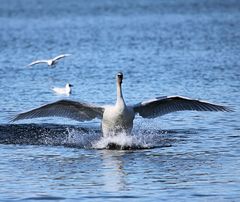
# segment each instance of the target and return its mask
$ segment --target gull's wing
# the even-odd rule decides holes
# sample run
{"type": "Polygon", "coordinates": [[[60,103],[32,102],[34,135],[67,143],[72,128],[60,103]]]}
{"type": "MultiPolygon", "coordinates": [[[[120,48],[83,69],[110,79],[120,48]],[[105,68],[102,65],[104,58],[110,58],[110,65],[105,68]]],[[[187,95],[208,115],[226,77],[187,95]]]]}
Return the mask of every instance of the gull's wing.
{"type": "Polygon", "coordinates": [[[32,66],[36,64],[43,63],[48,63],[48,60],[38,60],[36,61],[35,61],[27,65],[28,66],[32,66]]]}
{"type": "Polygon", "coordinates": [[[38,118],[41,117],[52,117],[50,116],[57,117],[61,117],[70,118],[79,121],[84,121],[91,120],[95,118],[102,118],[104,110],[104,108],[86,103],[73,101],[69,100],[60,100],[58,101],[53,103],[47,104],[38,108],[22,113],[18,114],[13,120],[12,118],[12,122],[24,119],[38,118]]]}
{"type": "Polygon", "coordinates": [[[72,54],[63,54],[61,55],[57,56],[51,60],[55,61],[58,60],[71,55],[72,54]]]}
{"type": "Polygon", "coordinates": [[[179,96],[162,96],[164,97],[159,97],[151,100],[139,103],[133,106],[134,112],[137,113],[144,118],[154,118],[158,116],[162,116],[162,115],[177,111],[189,110],[202,111],[224,111],[228,112],[232,111],[230,108],[223,106],[207,102],[179,96]]]}
{"type": "Polygon", "coordinates": [[[54,93],[62,95],[67,95],[71,94],[71,91],[67,91],[67,89],[65,88],[64,88],[55,87],[51,89],[55,92],[54,93]]]}

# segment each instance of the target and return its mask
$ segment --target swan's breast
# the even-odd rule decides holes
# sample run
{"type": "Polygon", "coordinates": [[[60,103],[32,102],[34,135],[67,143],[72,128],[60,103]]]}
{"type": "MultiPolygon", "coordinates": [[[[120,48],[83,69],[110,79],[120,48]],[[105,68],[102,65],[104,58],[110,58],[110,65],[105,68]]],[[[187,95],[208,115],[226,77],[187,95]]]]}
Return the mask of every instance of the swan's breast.
{"type": "Polygon", "coordinates": [[[106,135],[106,133],[118,131],[125,130],[128,132],[131,132],[133,125],[133,120],[135,115],[133,109],[129,107],[120,108],[115,106],[109,106],[107,107],[106,107],[104,112],[102,122],[102,126],[103,134],[106,135]]]}

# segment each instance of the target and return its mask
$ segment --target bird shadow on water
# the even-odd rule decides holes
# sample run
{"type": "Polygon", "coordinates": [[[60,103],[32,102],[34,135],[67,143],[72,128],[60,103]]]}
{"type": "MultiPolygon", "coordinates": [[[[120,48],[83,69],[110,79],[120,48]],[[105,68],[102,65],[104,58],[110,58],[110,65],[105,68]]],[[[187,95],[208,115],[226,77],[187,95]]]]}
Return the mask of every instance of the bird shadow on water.
{"type": "Polygon", "coordinates": [[[152,130],[135,129],[131,135],[121,134],[115,135],[117,136],[102,137],[102,133],[99,129],[69,125],[49,124],[5,124],[0,126],[0,144],[39,145],[45,145],[60,146],[80,148],[91,149],[99,149],[122,150],[127,150],[146,149],[164,147],[170,147],[174,144],[179,141],[184,141],[189,134],[194,134],[197,132],[194,130],[152,130]]]}

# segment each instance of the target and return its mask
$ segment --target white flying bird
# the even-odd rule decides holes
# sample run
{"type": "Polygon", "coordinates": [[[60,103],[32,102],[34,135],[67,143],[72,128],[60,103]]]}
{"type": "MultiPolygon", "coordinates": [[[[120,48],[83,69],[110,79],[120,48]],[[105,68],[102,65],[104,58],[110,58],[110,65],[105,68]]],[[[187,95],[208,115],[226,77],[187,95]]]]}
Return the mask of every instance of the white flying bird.
{"type": "Polygon", "coordinates": [[[58,61],[59,60],[63,58],[72,55],[70,54],[64,54],[60,55],[55,57],[56,58],[45,60],[38,60],[33,62],[26,66],[31,66],[42,63],[46,63],[49,65],[47,66],[54,67],[54,65],[56,65],[58,61]]]}
{"type": "Polygon", "coordinates": [[[204,101],[197,100],[179,96],[167,96],[159,97],[130,106],[126,105],[123,97],[121,83],[122,85],[123,75],[120,71],[116,76],[117,90],[117,99],[115,105],[105,106],[99,106],[87,103],[68,100],[62,100],[48,104],[38,108],[19,114],[11,121],[15,121],[23,119],[28,119],[40,117],[47,117],[52,116],[65,117],[73,119],[79,121],[88,121],[97,118],[102,119],[102,128],[103,136],[108,136],[115,135],[122,132],[129,134],[133,127],[133,121],[137,113],[144,118],[154,118],[166,114],[177,111],[189,110],[202,111],[222,111],[229,112],[233,110],[225,106],[215,104],[204,101]]]}
{"type": "Polygon", "coordinates": [[[73,85],[68,83],[64,86],[66,87],[61,88],[57,87],[53,87],[52,90],[57,94],[61,95],[65,95],[69,96],[71,93],[72,92],[71,87],[73,87],[73,85]]]}

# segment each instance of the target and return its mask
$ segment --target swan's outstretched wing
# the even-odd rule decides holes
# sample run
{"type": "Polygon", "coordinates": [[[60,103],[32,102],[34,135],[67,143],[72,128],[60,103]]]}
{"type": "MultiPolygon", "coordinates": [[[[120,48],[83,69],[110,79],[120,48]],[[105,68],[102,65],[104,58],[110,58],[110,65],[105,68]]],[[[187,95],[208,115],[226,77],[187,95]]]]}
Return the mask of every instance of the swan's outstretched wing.
{"type": "Polygon", "coordinates": [[[215,104],[210,103],[205,101],[196,100],[189,98],[178,96],[162,96],[164,97],[159,97],[151,100],[139,103],[133,106],[134,111],[144,118],[154,118],[158,116],[162,116],[162,115],[177,111],[189,110],[202,111],[224,111],[228,112],[232,111],[230,108],[223,106],[215,104]]]}
{"type": "Polygon", "coordinates": [[[72,54],[63,54],[58,56],[57,55],[54,59],[53,57],[53,61],[55,61],[63,58],[71,55],[72,54]]]}
{"type": "Polygon", "coordinates": [[[91,105],[86,103],[73,101],[69,100],[61,100],[56,102],[44,105],[44,106],[16,115],[16,117],[11,121],[13,122],[18,120],[35,118],[42,117],[51,117],[49,116],[61,117],[70,118],[78,121],[82,121],[91,120],[95,118],[102,118],[104,110],[104,108],[97,106],[91,105]]]}
{"type": "Polygon", "coordinates": [[[35,61],[27,65],[27,66],[31,66],[41,63],[48,63],[48,60],[39,60],[35,61]]]}

